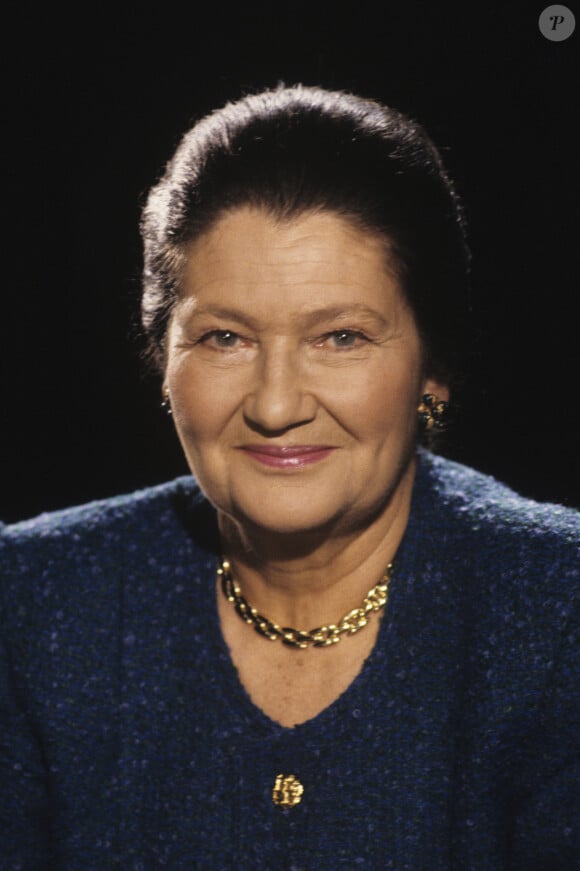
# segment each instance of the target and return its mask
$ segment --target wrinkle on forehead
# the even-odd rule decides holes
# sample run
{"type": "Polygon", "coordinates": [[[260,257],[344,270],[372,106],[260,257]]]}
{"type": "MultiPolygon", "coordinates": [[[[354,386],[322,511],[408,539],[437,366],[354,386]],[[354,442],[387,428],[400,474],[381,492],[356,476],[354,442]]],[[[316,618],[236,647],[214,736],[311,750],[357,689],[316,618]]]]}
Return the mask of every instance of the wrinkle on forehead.
{"type": "Polygon", "coordinates": [[[390,254],[388,239],[371,232],[364,232],[350,220],[334,212],[312,211],[293,218],[275,218],[263,209],[244,207],[225,214],[190,246],[184,274],[183,294],[188,295],[226,283],[244,285],[250,281],[254,286],[275,284],[278,288],[307,286],[318,287],[345,284],[354,289],[364,287],[364,280],[357,280],[357,276],[364,273],[364,260],[375,269],[378,262],[387,279],[398,281],[396,262],[390,254]],[[337,245],[340,249],[340,259],[336,259],[337,245]]]}

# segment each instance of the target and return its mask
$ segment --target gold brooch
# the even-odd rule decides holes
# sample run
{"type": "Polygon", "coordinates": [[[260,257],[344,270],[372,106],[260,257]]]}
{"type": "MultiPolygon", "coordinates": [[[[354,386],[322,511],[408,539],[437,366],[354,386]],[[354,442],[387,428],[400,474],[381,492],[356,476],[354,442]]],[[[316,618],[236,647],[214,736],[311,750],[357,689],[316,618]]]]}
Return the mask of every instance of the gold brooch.
{"type": "Polygon", "coordinates": [[[287,775],[279,774],[276,778],[272,793],[272,800],[275,805],[288,808],[293,807],[300,803],[304,791],[304,787],[294,775],[287,775]]]}

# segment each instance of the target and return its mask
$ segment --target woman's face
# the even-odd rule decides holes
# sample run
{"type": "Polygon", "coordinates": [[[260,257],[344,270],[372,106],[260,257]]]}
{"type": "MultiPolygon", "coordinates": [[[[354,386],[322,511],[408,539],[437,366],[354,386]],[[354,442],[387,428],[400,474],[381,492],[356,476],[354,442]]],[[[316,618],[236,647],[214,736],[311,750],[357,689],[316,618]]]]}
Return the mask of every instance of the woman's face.
{"type": "Polygon", "coordinates": [[[265,212],[247,207],[228,213],[192,245],[181,295],[169,325],[165,385],[169,389],[175,425],[191,469],[208,498],[222,512],[240,523],[277,532],[297,532],[326,527],[342,532],[365,527],[411,479],[420,395],[431,391],[446,399],[446,389],[423,376],[420,336],[393,273],[386,268],[385,241],[361,231],[345,219],[331,212],[309,213],[289,221],[277,221],[265,212]]]}

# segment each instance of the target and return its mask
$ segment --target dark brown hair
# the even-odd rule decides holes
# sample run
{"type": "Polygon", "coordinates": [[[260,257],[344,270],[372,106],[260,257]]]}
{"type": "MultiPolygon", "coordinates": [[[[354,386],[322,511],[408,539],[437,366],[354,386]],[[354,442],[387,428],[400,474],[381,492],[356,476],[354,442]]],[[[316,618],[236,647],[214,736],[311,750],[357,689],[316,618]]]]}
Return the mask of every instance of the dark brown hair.
{"type": "Polygon", "coordinates": [[[199,121],[183,138],[159,183],[151,189],[143,214],[142,229],[145,257],[141,319],[152,357],[162,370],[168,321],[178,296],[181,272],[189,244],[228,210],[245,205],[259,206],[279,218],[290,218],[311,210],[328,210],[355,221],[358,227],[383,236],[422,339],[427,373],[450,383],[460,369],[466,334],[468,256],[461,206],[435,146],[419,124],[395,110],[355,95],[299,85],[265,91],[229,104],[199,121]]]}

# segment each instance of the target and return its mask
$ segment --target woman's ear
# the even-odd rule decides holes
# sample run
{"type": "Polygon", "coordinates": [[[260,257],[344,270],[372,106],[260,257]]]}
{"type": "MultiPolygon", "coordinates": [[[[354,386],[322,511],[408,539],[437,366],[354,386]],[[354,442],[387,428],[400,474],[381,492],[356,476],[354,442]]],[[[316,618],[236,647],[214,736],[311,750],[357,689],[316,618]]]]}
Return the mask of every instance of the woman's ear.
{"type": "Polygon", "coordinates": [[[449,402],[450,396],[450,390],[448,385],[441,380],[434,377],[429,377],[424,380],[422,390],[422,395],[431,394],[435,396],[440,401],[449,402]]]}

